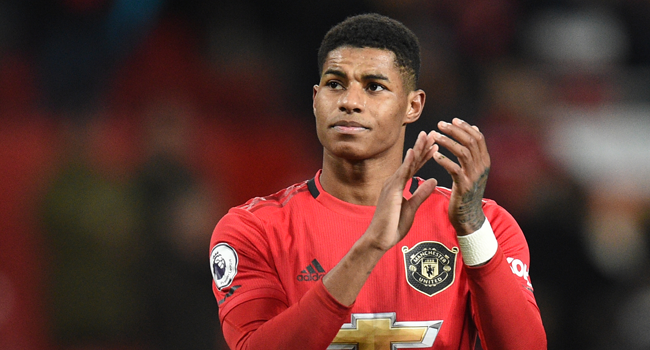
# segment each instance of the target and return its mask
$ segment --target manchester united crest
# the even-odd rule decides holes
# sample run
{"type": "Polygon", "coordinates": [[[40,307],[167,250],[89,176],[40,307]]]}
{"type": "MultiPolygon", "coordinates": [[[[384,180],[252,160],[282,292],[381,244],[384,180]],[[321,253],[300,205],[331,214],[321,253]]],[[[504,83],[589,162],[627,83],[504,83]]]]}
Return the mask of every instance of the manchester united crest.
{"type": "Polygon", "coordinates": [[[410,249],[405,246],[401,247],[404,256],[407,282],[415,289],[431,297],[452,285],[455,279],[455,267],[457,255],[459,251],[458,247],[454,247],[450,250],[443,243],[432,241],[425,241],[417,244],[410,249]]]}

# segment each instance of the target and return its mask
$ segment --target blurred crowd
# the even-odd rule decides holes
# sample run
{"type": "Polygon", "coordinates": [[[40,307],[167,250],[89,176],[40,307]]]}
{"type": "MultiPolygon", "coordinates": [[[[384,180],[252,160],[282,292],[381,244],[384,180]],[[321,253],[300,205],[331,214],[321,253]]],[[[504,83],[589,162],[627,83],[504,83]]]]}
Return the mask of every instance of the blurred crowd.
{"type": "MultiPolygon", "coordinates": [[[[312,85],[318,82],[315,51],[328,28],[353,13],[378,12],[401,20],[419,36],[422,52],[421,86],[428,96],[424,115],[406,131],[409,145],[420,130],[434,130],[437,121],[459,117],[479,126],[486,137],[493,164],[486,194],[511,212],[523,228],[531,250],[530,274],[549,339],[549,349],[650,349],[650,49],[650,2],[642,0],[610,0],[306,1],[102,0],[5,0],[0,3],[0,350],[88,350],[227,349],[220,332],[207,259],[211,230],[227,209],[257,195],[265,195],[313,176],[320,167],[322,152],[316,138],[311,107],[312,85]]],[[[418,175],[437,178],[442,186],[451,186],[450,177],[432,161],[418,175]]]]}

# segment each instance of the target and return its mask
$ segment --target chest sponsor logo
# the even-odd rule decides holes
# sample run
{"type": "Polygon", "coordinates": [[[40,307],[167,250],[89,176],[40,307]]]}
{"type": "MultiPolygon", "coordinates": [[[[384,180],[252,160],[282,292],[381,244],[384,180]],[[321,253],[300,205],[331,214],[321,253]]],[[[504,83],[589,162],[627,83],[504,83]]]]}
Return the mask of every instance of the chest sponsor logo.
{"type": "Polygon", "coordinates": [[[238,256],[236,251],[231,246],[226,243],[218,243],[212,250],[210,257],[210,263],[212,275],[217,288],[220,290],[227,287],[232,283],[234,278],[237,273],[238,261],[238,256]]]}
{"type": "Polygon", "coordinates": [[[409,285],[418,291],[431,297],[452,285],[455,280],[456,261],[459,248],[455,247],[448,249],[443,243],[432,241],[423,241],[410,248],[403,246],[402,249],[405,265],[406,278],[409,285]]]}
{"type": "Polygon", "coordinates": [[[352,314],[351,322],[343,325],[327,350],[342,349],[367,350],[393,350],[401,348],[429,348],[433,345],[443,321],[430,321],[396,322],[396,313],[387,313],[352,314]]]}

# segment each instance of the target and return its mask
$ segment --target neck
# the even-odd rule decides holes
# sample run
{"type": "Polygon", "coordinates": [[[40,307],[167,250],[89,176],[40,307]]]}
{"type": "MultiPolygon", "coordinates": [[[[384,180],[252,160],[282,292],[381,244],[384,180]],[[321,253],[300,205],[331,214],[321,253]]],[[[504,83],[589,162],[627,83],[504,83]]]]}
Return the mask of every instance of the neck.
{"type": "Polygon", "coordinates": [[[320,178],[321,185],[325,191],[337,198],[350,203],[361,205],[376,206],[382,188],[386,180],[394,173],[401,163],[401,150],[399,155],[391,157],[384,157],[377,159],[368,159],[357,161],[348,160],[336,157],[326,151],[324,155],[323,169],[320,178]]]}

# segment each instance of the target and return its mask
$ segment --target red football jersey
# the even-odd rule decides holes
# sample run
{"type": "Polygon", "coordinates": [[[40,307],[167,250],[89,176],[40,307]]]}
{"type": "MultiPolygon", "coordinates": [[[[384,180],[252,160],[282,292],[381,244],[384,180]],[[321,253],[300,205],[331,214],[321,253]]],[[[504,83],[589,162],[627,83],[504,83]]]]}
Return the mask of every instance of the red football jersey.
{"type": "MultiPolygon", "coordinates": [[[[211,269],[214,277],[213,290],[219,305],[220,318],[223,323],[233,308],[248,301],[263,298],[275,299],[288,306],[296,304],[311,289],[316,287],[325,274],[337,264],[369,226],[376,207],[350,204],[328,194],[320,186],[318,172],[314,179],[292,186],[271,196],[251,199],[246,204],[232,209],[224,216],[215,229],[211,243],[211,269]]],[[[455,231],[447,217],[450,189],[438,187],[417,211],[413,225],[406,237],[383,256],[372,272],[351,309],[351,314],[340,328],[328,349],[345,349],[349,348],[387,350],[395,343],[400,348],[473,349],[480,325],[473,307],[468,279],[468,267],[464,266],[455,231]]],[[[528,273],[529,259],[528,248],[523,234],[512,216],[492,200],[483,200],[483,209],[499,243],[496,259],[505,260],[510,270],[504,278],[516,280],[523,298],[536,306],[528,273]]],[[[408,199],[423,179],[415,178],[406,185],[404,196],[408,199]]],[[[493,293],[489,298],[505,298],[493,293]]],[[[497,300],[507,304],[510,300],[497,300]]]]}

